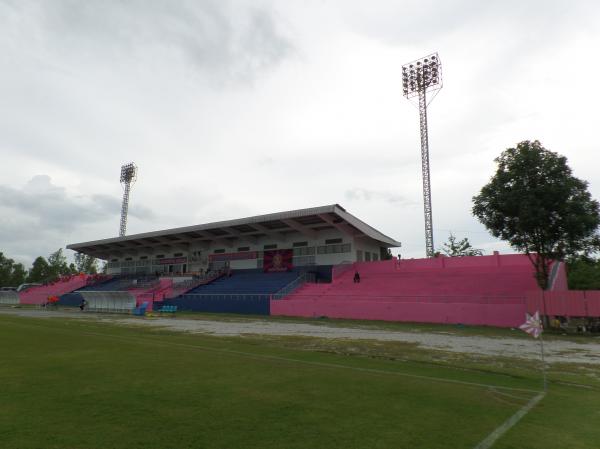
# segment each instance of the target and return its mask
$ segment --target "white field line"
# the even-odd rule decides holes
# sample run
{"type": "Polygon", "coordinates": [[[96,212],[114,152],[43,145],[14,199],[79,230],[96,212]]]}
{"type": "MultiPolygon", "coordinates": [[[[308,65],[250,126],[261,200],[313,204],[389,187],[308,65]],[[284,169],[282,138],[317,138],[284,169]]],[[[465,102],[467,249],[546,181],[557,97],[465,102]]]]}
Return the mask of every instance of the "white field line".
{"type": "Polygon", "coordinates": [[[484,388],[491,388],[512,391],[518,391],[532,393],[539,393],[539,390],[503,386],[450,379],[411,374],[394,371],[371,368],[356,367],[347,365],[324,362],[310,361],[279,356],[224,349],[181,343],[158,341],[152,338],[147,338],[120,336],[90,332],[82,332],[81,334],[93,336],[105,337],[139,343],[147,343],[151,340],[153,344],[160,346],[173,346],[204,351],[235,355],[260,360],[272,360],[316,366],[328,368],[353,370],[354,371],[398,376],[444,383],[448,383],[469,386],[484,388]]]}
{"type": "Polygon", "coordinates": [[[474,447],[474,449],[488,449],[492,447],[496,441],[518,422],[538,403],[544,398],[546,393],[542,392],[533,398],[523,407],[492,432],[483,440],[474,447]]]}

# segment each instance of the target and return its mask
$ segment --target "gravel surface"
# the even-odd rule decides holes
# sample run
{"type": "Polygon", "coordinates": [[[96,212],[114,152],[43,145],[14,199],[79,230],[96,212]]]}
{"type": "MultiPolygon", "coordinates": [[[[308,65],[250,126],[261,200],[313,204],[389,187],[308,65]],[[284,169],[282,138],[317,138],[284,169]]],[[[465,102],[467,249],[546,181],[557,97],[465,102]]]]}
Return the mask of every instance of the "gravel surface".
{"type": "MultiPolygon", "coordinates": [[[[369,329],[357,327],[344,327],[298,323],[290,323],[270,321],[263,319],[232,321],[161,318],[145,319],[94,314],[54,311],[46,311],[31,309],[0,309],[0,313],[41,318],[64,317],[88,319],[130,326],[143,326],[163,328],[174,331],[208,334],[219,336],[261,335],[282,336],[304,336],[321,338],[365,340],[393,341],[415,343],[426,349],[434,349],[460,353],[466,353],[492,356],[515,357],[538,360],[540,356],[540,346],[538,340],[506,337],[463,336],[439,332],[432,333],[369,329]]],[[[554,339],[544,342],[547,362],[553,362],[600,364],[600,340],[583,343],[554,339]]]]}

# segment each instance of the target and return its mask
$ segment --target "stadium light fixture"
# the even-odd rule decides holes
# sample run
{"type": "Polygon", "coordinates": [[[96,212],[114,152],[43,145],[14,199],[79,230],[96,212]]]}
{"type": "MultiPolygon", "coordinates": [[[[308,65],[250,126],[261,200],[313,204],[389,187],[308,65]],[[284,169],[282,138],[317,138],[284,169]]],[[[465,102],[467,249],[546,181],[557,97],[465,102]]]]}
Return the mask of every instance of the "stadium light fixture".
{"type": "Polygon", "coordinates": [[[129,202],[129,197],[131,186],[137,179],[137,166],[132,162],[121,166],[121,170],[120,181],[123,186],[124,190],[121,213],[119,236],[122,237],[126,235],[127,218],[129,202]]]}
{"type": "Polygon", "coordinates": [[[402,66],[402,81],[403,95],[409,100],[418,96],[418,103],[420,122],[422,168],[425,226],[426,250],[427,257],[434,257],[434,250],[430,172],[427,115],[427,92],[433,92],[430,102],[442,87],[442,79],[441,62],[436,52],[402,66]]]}

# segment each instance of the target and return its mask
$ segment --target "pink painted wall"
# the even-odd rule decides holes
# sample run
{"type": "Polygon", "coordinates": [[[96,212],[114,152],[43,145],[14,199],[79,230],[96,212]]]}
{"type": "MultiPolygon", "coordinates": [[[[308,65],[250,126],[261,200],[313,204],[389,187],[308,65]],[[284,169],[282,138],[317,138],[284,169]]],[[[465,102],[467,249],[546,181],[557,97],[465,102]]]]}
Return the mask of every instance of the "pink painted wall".
{"type": "Polygon", "coordinates": [[[489,256],[424,259],[409,259],[355,263],[355,269],[342,274],[330,284],[308,284],[284,299],[271,301],[271,314],[309,317],[326,316],[335,318],[446,323],[456,323],[513,327],[523,323],[526,309],[526,292],[538,290],[532,265],[525,255],[495,255],[489,256]],[[353,283],[354,270],[360,273],[361,283],[353,283]]]}
{"type": "Polygon", "coordinates": [[[349,300],[342,298],[324,300],[320,298],[310,297],[298,297],[293,300],[279,300],[271,302],[271,315],[314,317],[326,316],[332,318],[410,322],[455,323],[474,325],[486,325],[504,327],[514,327],[523,323],[525,316],[525,303],[523,298],[506,298],[504,302],[487,302],[483,300],[473,300],[468,302],[446,301],[442,298],[432,301],[428,300],[416,301],[412,298],[395,297],[391,298],[368,298],[349,300]]]}

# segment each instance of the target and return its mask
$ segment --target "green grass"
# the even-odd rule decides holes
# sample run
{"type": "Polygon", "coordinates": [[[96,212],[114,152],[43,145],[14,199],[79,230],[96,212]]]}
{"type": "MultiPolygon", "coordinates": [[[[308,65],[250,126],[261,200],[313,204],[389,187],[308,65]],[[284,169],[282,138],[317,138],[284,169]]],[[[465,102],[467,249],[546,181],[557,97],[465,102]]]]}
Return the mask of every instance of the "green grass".
{"type": "MultiPolygon", "coordinates": [[[[518,366],[509,372],[498,370],[487,361],[478,365],[477,360],[436,360],[434,352],[423,351],[413,345],[358,346],[349,340],[328,347],[319,339],[267,338],[253,337],[223,338],[117,326],[85,320],[24,318],[0,315],[0,447],[4,449],[181,448],[357,448],[471,448],[525,404],[539,387],[539,375],[527,366],[518,366]],[[467,383],[491,385],[532,391],[496,389],[467,383]]],[[[600,436],[597,389],[554,384],[546,398],[493,447],[497,448],[597,448],[600,436]]],[[[572,379],[580,380],[575,369],[572,379]]]]}

